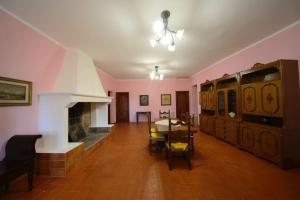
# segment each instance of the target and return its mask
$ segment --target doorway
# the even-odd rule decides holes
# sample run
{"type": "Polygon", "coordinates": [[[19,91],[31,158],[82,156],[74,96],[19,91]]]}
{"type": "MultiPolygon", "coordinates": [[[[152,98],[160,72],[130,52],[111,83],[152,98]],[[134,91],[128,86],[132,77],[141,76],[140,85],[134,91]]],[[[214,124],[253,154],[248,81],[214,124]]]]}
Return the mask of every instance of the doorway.
{"type": "Polygon", "coordinates": [[[182,119],[183,114],[187,112],[189,113],[189,91],[176,91],[176,116],[178,119],[182,119]]]}
{"type": "Polygon", "coordinates": [[[127,92],[116,92],[116,122],[129,122],[129,93],[127,92]]]}

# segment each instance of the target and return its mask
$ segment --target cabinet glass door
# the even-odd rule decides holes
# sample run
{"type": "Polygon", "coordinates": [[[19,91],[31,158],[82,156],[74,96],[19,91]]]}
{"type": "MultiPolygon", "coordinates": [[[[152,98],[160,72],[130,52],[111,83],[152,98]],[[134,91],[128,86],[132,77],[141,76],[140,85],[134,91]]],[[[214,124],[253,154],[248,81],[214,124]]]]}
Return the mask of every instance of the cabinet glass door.
{"type": "Polygon", "coordinates": [[[222,116],[226,115],[225,114],[225,92],[223,91],[219,91],[218,94],[218,114],[222,116]]]}
{"type": "Polygon", "coordinates": [[[227,95],[228,101],[227,100],[228,112],[229,116],[233,118],[236,116],[237,108],[237,99],[236,90],[229,90],[227,95]]]}

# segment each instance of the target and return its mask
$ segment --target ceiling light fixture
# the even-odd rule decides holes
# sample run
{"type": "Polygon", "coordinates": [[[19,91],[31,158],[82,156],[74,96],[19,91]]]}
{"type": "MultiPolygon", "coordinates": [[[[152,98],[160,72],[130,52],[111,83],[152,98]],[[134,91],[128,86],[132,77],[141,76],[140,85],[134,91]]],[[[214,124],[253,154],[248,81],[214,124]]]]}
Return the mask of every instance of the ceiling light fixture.
{"type": "Polygon", "coordinates": [[[162,44],[166,46],[168,46],[168,50],[170,51],[174,51],[175,49],[175,44],[176,38],[181,40],[184,32],[184,29],[176,31],[172,30],[168,28],[168,19],[170,16],[170,11],[166,10],[164,10],[163,12],[162,10],[161,16],[162,20],[157,20],[159,21],[154,22],[153,27],[153,31],[155,34],[155,39],[151,39],[150,42],[150,43],[153,48],[159,44],[161,43],[162,44]]]}
{"type": "Polygon", "coordinates": [[[158,66],[155,66],[155,70],[150,73],[150,79],[153,80],[163,80],[164,76],[163,74],[158,73],[158,66]]]}

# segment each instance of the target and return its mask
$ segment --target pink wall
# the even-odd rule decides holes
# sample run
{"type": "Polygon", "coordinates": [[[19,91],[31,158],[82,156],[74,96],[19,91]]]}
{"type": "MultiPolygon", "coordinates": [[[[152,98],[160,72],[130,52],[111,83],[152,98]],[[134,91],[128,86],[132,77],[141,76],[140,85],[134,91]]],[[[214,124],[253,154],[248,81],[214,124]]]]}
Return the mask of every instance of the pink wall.
{"type": "Polygon", "coordinates": [[[0,123],[0,161],[4,155],[4,147],[8,138],[15,134],[33,134],[37,133],[38,123],[38,101],[37,94],[40,92],[45,92],[51,90],[53,85],[54,80],[62,63],[65,50],[64,49],[33,30],[19,21],[2,11],[0,11],[0,22],[1,26],[0,37],[0,76],[30,81],[33,81],[33,89],[32,106],[24,106],[0,107],[0,114],[1,118],[0,123]]]}
{"type": "MultiPolygon", "coordinates": [[[[175,116],[176,114],[176,110],[175,91],[190,91],[190,98],[191,96],[191,83],[189,79],[176,80],[174,79],[170,80],[154,81],[144,79],[140,80],[119,80],[115,79],[111,76],[105,72],[98,68],[97,70],[103,86],[106,92],[109,90],[113,92],[113,98],[115,98],[115,92],[129,92],[129,99],[130,119],[131,123],[136,121],[136,111],[152,111],[152,120],[158,118],[158,114],[159,110],[164,111],[170,110],[172,115],[175,116]],[[171,106],[161,106],[161,94],[171,94],[171,106]],[[149,95],[149,106],[139,106],[139,95],[149,95]]],[[[112,122],[115,122],[115,99],[112,100],[111,106],[112,110],[111,114],[113,119],[112,122]]],[[[141,116],[141,121],[145,120],[145,117],[143,120],[141,116]]]]}
{"type": "Polygon", "coordinates": [[[192,83],[198,85],[206,80],[210,80],[221,77],[224,73],[230,74],[244,70],[252,67],[256,63],[266,63],[274,61],[280,59],[291,59],[300,60],[300,23],[297,24],[263,41],[228,58],[222,61],[212,65],[199,72],[192,77],[192,83]]]}
{"type": "MultiPolygon", "coordinates": [[[[98,68],[97,70],[103,86],[106,92],[109,90],[113,92],[113,100],[111,104],[111,122],[114,123],[115,121],[115,92],[129,92],[129,96],[130,122],[136,122],[136,111],[152,111],[152,120],[158,118],[158,114],[159,110],[164,111],[170,110],[172,115],[174,116],[176,115],[175,92],[178,91],[190,91],[190,98],[191,96],[191,83],[189,79],[175,80],[176,79],[171,80],[153,81],[144,79],[136,80],[121,80],[115,79],[111,76],[98,68]],[[171,94],[171,106],[161,106],[161,94],[171,94]],[[149,106],[139,106],[139,95],[149,95],[149,106]]],[[[145,117],[143,120],[141,116],[141,121],[145,120],[145,117]]]]}
{"type": "Polygon", "coordinates": [[[159,110],[166,111],[170,109],[172,116],[176,116],[176,106],[175,91],[185,91],[190,90],[191,84],[189,79],[183,80],[177,80],[172,80],[155,81],[147,80],[117,80],[116,83],[117,87],[115,92],[129,92],[129,97],[130,121],[135,123],[136,119],[136,111],[152,111],[152,120],[158,118],[159,110]],[[171,106],[161,106],[161,94],[171,94],[171,106]],[[149,106],[139,106],[139,95],[149,95],[149,106]]]}

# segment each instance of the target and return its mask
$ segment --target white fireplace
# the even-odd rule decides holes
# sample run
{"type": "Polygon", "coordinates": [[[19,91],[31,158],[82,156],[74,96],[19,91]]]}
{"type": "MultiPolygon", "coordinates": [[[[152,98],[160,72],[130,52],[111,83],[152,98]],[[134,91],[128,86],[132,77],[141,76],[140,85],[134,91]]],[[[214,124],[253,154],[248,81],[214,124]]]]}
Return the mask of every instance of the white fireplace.
{"type": "Polygon", "coordinates": [[[108,124],[108,105],[111,101],[111,97],[107,96],[103,88],[92,59],[79,50],[68,49],[65,56],[64,62],[56,80],[52,92],[39,94],[39,131],[43,136],[41,140],[37,144],[36,148],[38,153],[65,153],[81,144],[80,142],[74,143],[68,142],[68,109],[79,102],[87,102],[91,103],[91,127],[98,128],[107,128],[112,126],[108,124]]]}

